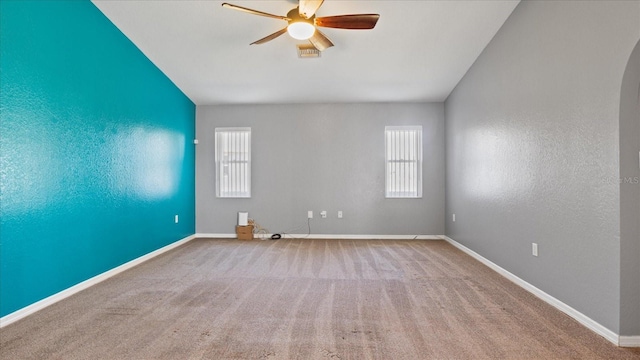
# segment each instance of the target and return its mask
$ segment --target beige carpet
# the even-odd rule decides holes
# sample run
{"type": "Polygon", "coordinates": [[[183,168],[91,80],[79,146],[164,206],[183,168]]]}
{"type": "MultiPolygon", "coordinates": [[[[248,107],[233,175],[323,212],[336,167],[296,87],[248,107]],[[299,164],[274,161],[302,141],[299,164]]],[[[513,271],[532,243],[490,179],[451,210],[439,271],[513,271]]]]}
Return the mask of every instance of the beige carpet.
{"type": "Polygon", "coordinates": [[[303,240],[249,241],[200,239],[189,243],[0,330],[0,359],[588,359],[640,359],[640,349],[618,348],[443,241],[353,240],[303,240]]]}

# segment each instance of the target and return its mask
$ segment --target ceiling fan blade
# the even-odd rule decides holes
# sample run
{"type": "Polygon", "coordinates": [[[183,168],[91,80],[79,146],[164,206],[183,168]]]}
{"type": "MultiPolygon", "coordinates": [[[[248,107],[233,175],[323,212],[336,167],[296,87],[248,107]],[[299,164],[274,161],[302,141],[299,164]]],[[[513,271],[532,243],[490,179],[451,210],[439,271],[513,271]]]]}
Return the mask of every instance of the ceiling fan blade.
{"type": "Polygon", "coordinates": [[[251,14],[278,19],[282,20],[289,21],[290,19],[286,17],[267,13],[247,8],[227,3],[223,3],[222,6],[226,8],[232,9],[245,12],[251,14]]]}
{"type": "Polygon", "coordinates": [[[315,18],[315,24],[316,26],[332,28],[349,29],[373,29],[375,26],[380,16],[379,14],[355,14],[351,15],[343,15],[315,18]]]}
{"type": "Polygon", "coordinates": [[[314,34],[309,40],[318,50],[323,51],[328,48],[334,46],[334,44],[322,33],[317,29],[316,30],[314,34]]]}
{"type": "Polygon", "coordinates": [[[272,40],[278,37],[287,32],[287,28],[286,27],[274,33],[256,41],[250,44],[251,45],[258,44],[262,44],[272,40]]]}
{"type": "Polygon", "coordinates": [[[299,0],[299,15],[307,19],[311,18],[316,12],[323,3],[324,0],[299,0]]]}

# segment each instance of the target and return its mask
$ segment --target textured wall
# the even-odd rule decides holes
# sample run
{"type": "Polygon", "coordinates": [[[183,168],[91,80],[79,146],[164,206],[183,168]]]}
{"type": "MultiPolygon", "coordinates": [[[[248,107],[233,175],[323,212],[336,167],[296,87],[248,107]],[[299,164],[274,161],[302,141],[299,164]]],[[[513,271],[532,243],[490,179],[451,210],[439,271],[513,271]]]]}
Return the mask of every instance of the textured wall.
{"type": "Polygon", "coordinates": [[[640,335],[640,167],[639,163],[640,141],[640,42],[638,42],[629,60],[625,71],[621,89],[620,120],[620,179],[621,235],[621,335],[640,335]]]}
{"type": "Polygon", "coordinates": [[[315,234],[441,234],[444,230],[444,117],[442,104],[349,104],[293,105],[197,106],[196,132],[199,142],[196,152],[197,233],[233,233],[237,211],[245,210],[262,225],[272,232],[306,233],[307,210],[314,210],[311,232],[315,234]],[[384,129],[385,125],[423,125],[424,173],[422,199],[384,199],[384,129]],[[215,194],[214,147],[214,128],[225,126],[252,126],[252,199],[216,199],[215,194]],[[322,210],[328,211],[328,217],[322,220],[318,214],[322,210]],[[337,210],[344,211],[344,219],[337,219],[337,210]]]}
{"type": "Polygon", "coordinates": [[[445,104],[447,145],[447,235],[614,331],[619,330],[620,286],[620,219],[618,174],[618,116],[622,76],[630,53],[640,36],[640,2],[593,1],[589,2],[563,1],[546,2],[522,1],[448,99],[445,104]],[[530,255],[533,241],[539,244],[539,258],[530,255]],[[458,216],[455,223],[451,218],[452,212],[458,216]]]}
{"type": "Polygon", "coordinates": [[[1,106],[1,170],[0,314],[5,315],[144,254],[194,233],[194,152],[193,147],[195,106],[88,1],[1,1],[0,5],[1,43],[0,66],[1,106]],[[180,224],[174,224],[174,214],[180,214],[180,224]]]}

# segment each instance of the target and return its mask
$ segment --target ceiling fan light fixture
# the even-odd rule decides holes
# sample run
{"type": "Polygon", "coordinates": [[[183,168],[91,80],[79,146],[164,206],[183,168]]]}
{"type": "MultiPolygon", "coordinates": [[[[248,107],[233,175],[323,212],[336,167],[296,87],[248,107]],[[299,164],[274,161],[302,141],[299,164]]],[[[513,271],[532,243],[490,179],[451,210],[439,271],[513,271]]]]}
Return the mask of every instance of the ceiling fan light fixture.
{"type": "Polygon", "coordinates": [[[287,27],[287,31],[292,38],[299,40],[307,40],[313,36],[316,30],[314,26],[310,22],[298,21],[297,22],[293,22],[287,27]]]}

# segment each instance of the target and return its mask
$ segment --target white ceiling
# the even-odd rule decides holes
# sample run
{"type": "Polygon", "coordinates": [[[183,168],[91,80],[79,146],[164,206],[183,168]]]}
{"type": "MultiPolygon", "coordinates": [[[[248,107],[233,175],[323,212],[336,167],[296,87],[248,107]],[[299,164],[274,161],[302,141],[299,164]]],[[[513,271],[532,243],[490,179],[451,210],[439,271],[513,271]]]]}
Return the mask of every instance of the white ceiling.
{"type": "MultiPolygon", "coordinates": [[[[321,58],[299,59],[296,52],[296,41],[286,34],[266,44],[248,46],[253,42],[286,26],[286,22],[223,8],[222,1],[160,0],[93,0],[94,4],[158,67],[197,105],[257,103],[406,102],[439,102],[444,101],[517,5],[519,0],[448,1],[419,0],[401,1],[397,0],[360,1],[326,0],[316,16],[375,13],[382,15],[374,30],[347,30],[323,28],[323,33],[336,45],[323,52],[321,58]]],[[[283,16],[298,3],[294,0],[252,1],[227,0],[233,4],[283,16]]]]}

